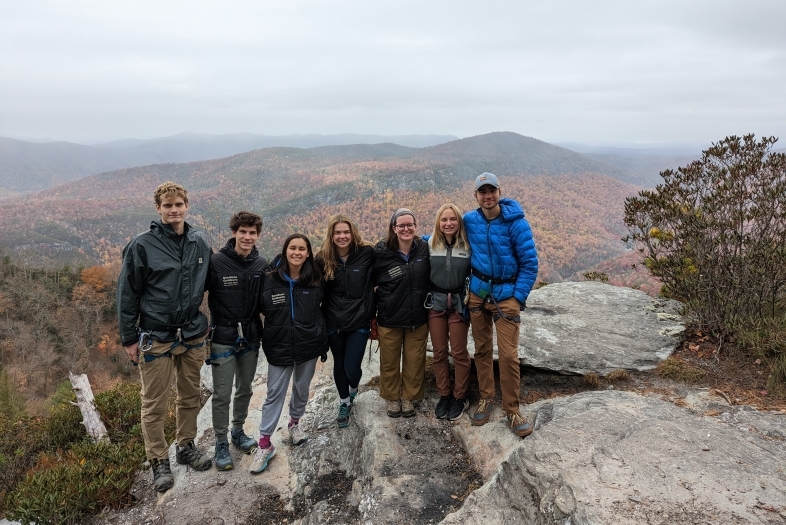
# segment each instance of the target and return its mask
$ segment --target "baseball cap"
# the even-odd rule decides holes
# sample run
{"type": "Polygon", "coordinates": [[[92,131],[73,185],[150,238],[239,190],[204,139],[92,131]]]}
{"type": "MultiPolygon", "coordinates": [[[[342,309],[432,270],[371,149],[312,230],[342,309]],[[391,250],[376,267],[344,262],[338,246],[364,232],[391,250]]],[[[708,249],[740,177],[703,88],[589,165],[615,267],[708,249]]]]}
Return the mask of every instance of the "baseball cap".
{"type": "Polygon", "coordinates": [[[498,188],[500,187],[499,182],[497,178],[494,174],[488,172],[484,172],[476,178],[475,183],[475,190],[477,190],[481,187],[485,185],[489,185],[498,188]]]}

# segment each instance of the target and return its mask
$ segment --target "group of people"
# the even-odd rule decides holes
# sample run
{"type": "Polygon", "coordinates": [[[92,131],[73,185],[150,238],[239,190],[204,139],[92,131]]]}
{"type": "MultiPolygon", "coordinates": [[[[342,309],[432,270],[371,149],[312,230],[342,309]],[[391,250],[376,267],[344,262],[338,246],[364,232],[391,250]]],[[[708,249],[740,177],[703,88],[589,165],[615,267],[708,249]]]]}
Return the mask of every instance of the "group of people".
{"type": "Polygon", "coordinates": [[[379,396],[385,400],[388,417],[415,417],[417,402],[423,399],[427,340],[431,337],[436,384],[440,397],[435,409],[436,418],[458,420],[469,407],[468,393],[471,364],[467,348],[468,331],[472,326],[480,399],[470,423],[481,426],[490,420],[495,400],[492,335],[496,325],[503,410],[514,434],[525,438],[532,430],[519,408],[520,372],[518,356],[519,314],[536,279],[538,263],[533,236],[518,202],[502,197],[498,178],[489,172],[476,177],[474,194],[480,207],[463,215],[455,205],[447,204],[438,209],[432,234],[420,238],[415,213],[400,207],[390,219],[386,238],[375,245],[364,240],[351,218],[340,214],[329,219],[323,244],[315,254],[308,236],[295,233],[286,238],[281,251],[269,264],[255,247],[262,230],[262,218],[244,210],[230,218],[231,239],[215,254],[185,220],[189,201],[185,188],[168,181],[157,188],[153,196],[160,219],[152,222],[150,229],[131,240],[124,250],[117,299],[121,341],[130,359],[141,370],[141,427],[156,490],[163,493],[174,485],[164,428],[173,374],[176,382],[176,462],[201,470],[233,468],[229,445],[254,456],[249,472],[261,473],[277,451],[271,441],[291,383],[288,430],[292,445],[300,445],[309,438],[299,424],[305,410],[318,358],[333,354],[333,375],[340,400],[336,421],[339,428],[348,426],[362,374],[362,362],[369,338],[379,340],[379,396]],[[213,459],[195,445],[200,398],[200,371],[207,349],[213,377],[212,413],[216,444],[213,459]],[[268,362],[267,390],[256,440],[244,432],[260,348],[268,362]],[[199,309],[207,290],[210,319],[199,309]],[[449,356],[454,360],[454,376],[452,389],[449,356]]]}

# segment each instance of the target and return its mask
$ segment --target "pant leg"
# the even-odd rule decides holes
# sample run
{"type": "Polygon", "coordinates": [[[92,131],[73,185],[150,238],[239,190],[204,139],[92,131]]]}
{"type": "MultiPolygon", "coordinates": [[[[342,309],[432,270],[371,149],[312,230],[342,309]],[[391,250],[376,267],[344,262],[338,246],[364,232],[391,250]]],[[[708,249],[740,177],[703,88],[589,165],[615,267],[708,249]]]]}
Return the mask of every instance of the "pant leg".
{"type": "Polygon", "coordinates": [[[290,397],[289,410],[289,417],[295,419],[299,419],[304,415],[309,396],[310,384],[313,378],[315,371],[317,362],[317,358],[316,358],[294,366],[292,385],[292,392],[290,397]]]}
{"type": "Polygon", "coordinates": [[[147,459],[169,459],[169,444],[165,438],[164,428],[167,415],[174,369],[172,357],[160,357],[149,362],[144,362],[143,355],[161,355],[169,351],[172,343],[153,341],[153,346],[151,350],[142,354],[139,366],[141,382],[141,426],[147,459]]]}
{"type": "Polygon", "coordinates": [[[259,352],[259,346],[252,347],[242,355],[236,358],[235,389],[233,404],[233,410],[232,429],[242,429],[248,415],[248,411],[253,392],[252,389],[252,383],[255,376],[258,362],[259,352]]]}
{"type": "Polygon", "coordinates": [[[455,375],[453,396],[458,399],[466,399],[469,383],[471,364],[467,348],[467,342],[469,325],[457,312],[452,312],[448,319],[448,328],[450,344],[450,351],[453,358],[455,375]]]}
{"type": "Polygon", "coordinates": [[[404,334],[402,368],[402,393],[401,397],[408,400],[415,401],[423,399],[424,395],[425,357],[426,345],[428,337],[428,325],[425,323],[413,330],[405,329],[404,334]]]}
{"type": "Polygon", "coordinates": [[[428,325],[433,352],[433,368],[435,376],[437,390],[440,396],[446,396],[450,394],[450,368],[448,356],[448,312],[433,312],[429,312],[428,325]]]}
{"type": "Polygon", "coordinates": [[[263,405],[259,426],[260,435],[272,435],[277,425],[280,418],[290,380],[294,367],[290,366],[286,367],[279,367],[268,363],[267,388],[266,398],[263,405]]]}
{"type": "MultiPolygon", "coordinates": [[[[502,394],[503,409],[508,414],[519,412],[520,384],[520,362],[518,356],[518,348],[520,324],[500,317],[496,322],[498,353],[499,357],[500,383],[502,394]]],[[[519,315],[520,304],[515,298],[511,298],[497,303],[503,313],[509,316],[514,317],[519,315]]]]}
{"type": "Polygon", "coordinates": [[[346,333],[338,334],[334,333],[328,335],[328,340],[331,351],[333,355],[333,375],[335,384],[339,394],[340,398],[345,399],[349,397],[349,384],[345,369],[345,359],[346,333]]]}
{"type": "MultiPolygon", "coordinates": [[[[177,391],[176,413],[177,421],[176,439],[178,443],[184,443],[195,439],[197,432],[197,420],[201,405],[201,368],[205,359],[206,350],[204,346],[187,350],[182,345],[173,350],[173,354],[177,391]],[[182,348],[182,353],[175,355],[182,348]]],[[[186,345],[193,346],[204,342],[204,335],[186,342],[186,345]]]]}
{"type": "Polygon", "coordinates": [[[211,369],[213,381],[212,406],[212,421],[217,442],[227,441],[229,418],[229,408],[232,395],[232,389],[236,371],[236,361],[233,355],[213,359],[212,355],[220,355],[226,352],[235,350],[233,346],[212,343],[210,347],[211,355],[211,369]]]}
{"type": "Polygon", "coordinates": [[[490,399],[495,397],[495,389],[493,367],[493,319],[491,313],[484,308],[483,301],[478,295],[470,293],[469,305],[470,313],[470,320],[475,347],[475,353],[474,357],[478,378],[481,398],[490,399]]]}
{"type": "Polygon", "coordinates": [[[349,333],[346,337],[344,367],[349,387],[356,389],[359,385],[362,375],[362,361],[364,357],[367,344],[370,335],[368,331],[357,331],[349,333]]]}
{"type": "Polygon", "coordinates": [[[380,361],[380,397],[386,400],[397,400],[401,398],[401,366],[402,346],[404,335],[404,330],[399,328],[391,328],[378,326],[380,361]]]}

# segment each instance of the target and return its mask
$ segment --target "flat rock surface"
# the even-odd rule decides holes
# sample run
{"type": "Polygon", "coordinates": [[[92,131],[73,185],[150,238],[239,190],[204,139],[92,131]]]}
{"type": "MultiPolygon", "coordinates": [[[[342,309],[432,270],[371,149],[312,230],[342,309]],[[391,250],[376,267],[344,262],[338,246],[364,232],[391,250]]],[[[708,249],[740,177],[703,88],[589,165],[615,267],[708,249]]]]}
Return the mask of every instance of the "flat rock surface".
{"type": "MultiPolygon", "coordinates": [[[[617,369],[645,371],[654,368],[675,350],[684,327],[679,313],[679,302],[653,298],[641,291],[595,282],[564,282],[547,285],[531,292],[527,302],[527,309],[521,313],[521,324],[518,353],[522,365],[569,374],[595,374],[604,376],[617,369]]],[[[470,335],[468,347],[470,355],[474,356],[474,343],[470,335]]]]}

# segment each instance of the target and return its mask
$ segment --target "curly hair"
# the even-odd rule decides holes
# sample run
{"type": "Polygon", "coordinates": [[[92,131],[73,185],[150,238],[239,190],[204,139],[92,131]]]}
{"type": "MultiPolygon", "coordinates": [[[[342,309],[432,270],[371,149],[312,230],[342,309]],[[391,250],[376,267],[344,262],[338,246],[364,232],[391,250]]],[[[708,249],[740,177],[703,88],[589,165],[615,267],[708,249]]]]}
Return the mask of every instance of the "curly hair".
{"type": "Polygon", "coordinates": [[[259,215],[245,211],[240,211],[232,216],[229,223],[230,230],[235,234],[241,226],[248,227],[256,227],[257,233],[260,233],[263,225],[263,220],[259,215]]]}
{"type": "Polygon", "coordinates": [[[154,193],[154,199],[156,206],[160,206],[163,199],[182,197],[185,203],[188,204],[187,190],[180,185],[170,181],[166,181],[157,187],[154,193]]]}

